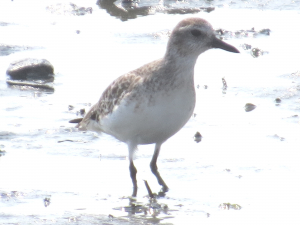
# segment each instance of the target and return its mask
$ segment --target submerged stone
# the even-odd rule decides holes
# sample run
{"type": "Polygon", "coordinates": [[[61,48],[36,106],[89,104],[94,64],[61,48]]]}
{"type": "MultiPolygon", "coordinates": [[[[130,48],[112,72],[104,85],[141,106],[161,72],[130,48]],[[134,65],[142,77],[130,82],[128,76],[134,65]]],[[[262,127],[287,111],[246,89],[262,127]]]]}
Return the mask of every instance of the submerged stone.
{"type": "Polygon", "coordinates": [[[52,76],[54,72],[54,68],[53,66],[48,60],[44,59],[39,59],[27,58],[25,59],[19,60],[11,63],[6,72],[13,80],[44,80],[49,78],[49,76],[52,76]]]}

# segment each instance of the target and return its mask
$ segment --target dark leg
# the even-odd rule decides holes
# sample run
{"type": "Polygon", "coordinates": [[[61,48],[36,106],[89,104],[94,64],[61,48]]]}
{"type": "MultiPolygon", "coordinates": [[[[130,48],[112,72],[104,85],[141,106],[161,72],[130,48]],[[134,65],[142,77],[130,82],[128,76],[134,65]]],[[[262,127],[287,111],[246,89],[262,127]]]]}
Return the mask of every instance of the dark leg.
{"type": "Polygon", "coordinates": [[[137,171],[133,163],[133,160],[130,160],[129,171],[130,169],[130,175],[132,180],[133,186],[133,191],[132,196],[135,197],[136,197],[137,193],[137,182],[136,177],[137,171]]]}
{"type": "Polygon", "coordinates": [[[167,185],[166,185],[164,181],[161,177],[158,171],[157,164],[156,166],[158,156],[160,151],[161,144],[156,144],[154,153],[151,161],[150,166],[152,172],[156,177],[158,181],[158,182],[162,187],[163,185],[163,192],[167,192],[169,189],[167,185]]]}

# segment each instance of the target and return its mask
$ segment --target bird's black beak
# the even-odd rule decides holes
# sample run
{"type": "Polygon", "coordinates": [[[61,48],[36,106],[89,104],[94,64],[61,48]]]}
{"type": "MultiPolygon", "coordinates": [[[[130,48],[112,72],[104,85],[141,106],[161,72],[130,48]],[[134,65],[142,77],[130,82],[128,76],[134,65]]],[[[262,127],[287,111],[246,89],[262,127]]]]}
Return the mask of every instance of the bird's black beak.
{"type": "Polygon", "coordinates": [[[230,45],[219,39],[215,37],[212,43],[212,48],[218,48],[231,52],[236,53],[240,53],[236,48],[231,45],[230,45]]]}

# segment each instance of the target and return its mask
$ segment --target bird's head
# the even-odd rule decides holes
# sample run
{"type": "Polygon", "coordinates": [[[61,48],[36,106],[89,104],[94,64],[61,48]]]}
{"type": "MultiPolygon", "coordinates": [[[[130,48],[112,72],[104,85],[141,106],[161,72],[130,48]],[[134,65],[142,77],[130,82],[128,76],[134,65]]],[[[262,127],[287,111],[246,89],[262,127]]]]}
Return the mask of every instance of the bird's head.
{"type": "Polygon", "coordinates": [[[239,53],[239,51],[234,47],[217,38],[212,27],[206,20],[199,18],[187,18],[178,23],[172,32],[168,43],[167,52],[170,56],[174,55],[183,56],[181,57],[188,56],[193,56],[197,58],[200,54],[212,48],[218,48],[227,51],[235,53],[239,53]]]}

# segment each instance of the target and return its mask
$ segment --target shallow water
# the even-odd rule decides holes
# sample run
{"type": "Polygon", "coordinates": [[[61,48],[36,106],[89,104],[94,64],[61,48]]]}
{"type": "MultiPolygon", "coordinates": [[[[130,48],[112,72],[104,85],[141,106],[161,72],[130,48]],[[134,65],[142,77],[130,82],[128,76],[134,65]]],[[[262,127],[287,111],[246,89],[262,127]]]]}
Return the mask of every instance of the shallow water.
{"type": "MultiPolygon", "coordinates": [[[[298,204],[300,199],[298,178],[300,174],[299,159],[300,134],[299,123],[300,102],[299,43],[299,1],[244,1],[233,3],[233,1],[164,1],[163,7],[201,7],[216,6],[215,10],[209,13],[201,12],[196,14],[178,15],[166,14],[159,12],[122,22],[119,18],[111,16],[92,1],[73,1],[76,5],[93,8],[93,13],[83,16],[61,15],[51,13],[45,8],[56,3],[55,1],[0,1],[0,44],[33,47],[26,51],[17,51],[11,54],[0,56],[0,149],[7,151],[0,159],[0,223],[41,224],[63,224],[67,223],[90,224],[140,224],[144,223],[177,224],[299,224],[298,204]],[[83,108],[87,109],[96,102],[107,85],[119,76],[164,54],[169,32],[181,19],[193,16],[205,18],[217,29],[221,28],[231,31],[269,28],[271,36],[228,38],[227,42],[237,47],[242,54],[232,54],[218,50],[212,50],[200,56],[195,71],[195,82],[197,93],[197,102],[195,113],[186,126],[164,144],[158,160],[159,171],[170,188],[166,196],[157,200],[160,205],[166,204],[169,210],[152,218],[153,210],[148,208],[147,216],[142,213],[133,214],[125,210],[129,203],[127,197],[132,191],[132,184],[129,175],[126,145],[105,134],[99,136],[91,132],[80,133],[67,121],[77,117],[76,112],[83,108]],[[26,57],[45,58],[53,64],[55,69],[54,93],[37,90],[12,89],[6,85],[6,70],[10,62],[26,57]],[[246,43],[268,52],[255,59],[252,55],[241,47],[246,43]],[[223,203],[239,204],[242,210],[223,210],[218,206],[223,203]],[[193,142],[193,136],[198,130],[204,138],[200,143],[193,142]],[[253,103],[256,107],[252,112],[245,112],[245,103],[253,103]],[[223,90],[222,77],[227,81],[227,90],[223,90]],[[45,207],[45,198],[50,198],[50,205],[45,207]],[[275,98],[280,98],[282,103],[276,103],[275,98]],[[69,110],[69,105],[75,106],[73,110],[69,110]]],[[[147,180],[153,192],[158,192],[160,188],[149,168],[154,146],[139,146],[135,162],[138,172],[137,176],[139,188],[137,202],[148,204],[147,193],[143,180],[147,180]]],[[[155,1],[142,1],[140,6],[157,5],[155,1]]],[[[68,0],[56,2],[68,4],[68,0]]],[[[115,3],[120,6],[120,0],[115,3]]]]}

